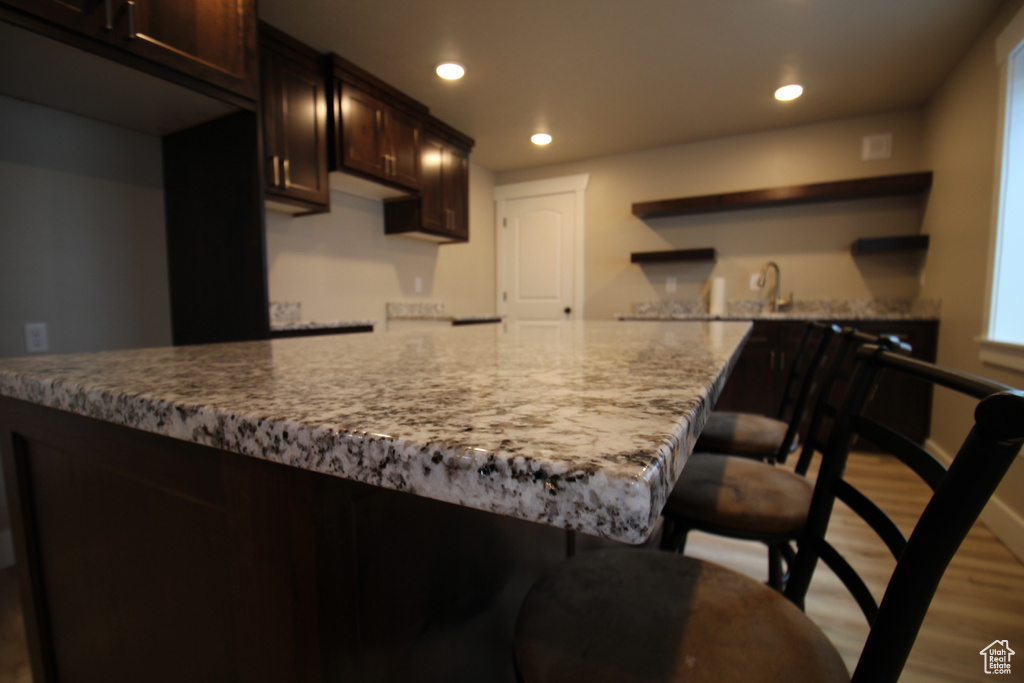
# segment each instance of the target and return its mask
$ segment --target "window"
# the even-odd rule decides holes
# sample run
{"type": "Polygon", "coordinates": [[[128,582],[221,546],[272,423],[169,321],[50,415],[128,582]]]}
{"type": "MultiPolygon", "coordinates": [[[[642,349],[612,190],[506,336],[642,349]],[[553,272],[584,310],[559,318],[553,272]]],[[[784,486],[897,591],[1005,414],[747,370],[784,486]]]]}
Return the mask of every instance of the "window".
{"type": "Polygon", "coordinates": [[[1024,10],[1009,25],[997,42],[997,55],[1006,75],[1006,91],[998,219],[994,246],[988,332],[982,343],[982,361],[1024,370],[1024,34],[1024,10]]]}

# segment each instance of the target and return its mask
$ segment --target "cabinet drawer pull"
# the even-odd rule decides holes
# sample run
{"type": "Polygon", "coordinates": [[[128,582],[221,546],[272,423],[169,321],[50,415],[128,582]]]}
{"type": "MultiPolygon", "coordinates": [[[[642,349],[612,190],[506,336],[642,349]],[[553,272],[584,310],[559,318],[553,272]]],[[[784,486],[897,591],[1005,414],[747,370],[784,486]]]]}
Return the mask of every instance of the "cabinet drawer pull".
{"type": "Polygon", "coordinates": [[[288,159],[284,159],[282,163],[284,171],[284,189],[290,189],[291,182],[290,181],[290,165],[288,159]]]}
{"type": "Polygon", "coordinates": [[[113,22],[113,15],[112,0],[104,0],[104,23],[103,30],[108,31],[112,31],[114,27],[113,22]]]}
{"type": "Polygon", "coordinates": [[[279,157],[275,155],[271,157],[273,179],[272,186],[277,188],[280,184],[279,163],[279,157]]]}
{"type": "Polygon", "coordinates": [[[136,2],[133,0],[127,0],[125,4],[128,16],[128,39],[131,40],[135,39],[137,35],[136,26],[136,2]]]}

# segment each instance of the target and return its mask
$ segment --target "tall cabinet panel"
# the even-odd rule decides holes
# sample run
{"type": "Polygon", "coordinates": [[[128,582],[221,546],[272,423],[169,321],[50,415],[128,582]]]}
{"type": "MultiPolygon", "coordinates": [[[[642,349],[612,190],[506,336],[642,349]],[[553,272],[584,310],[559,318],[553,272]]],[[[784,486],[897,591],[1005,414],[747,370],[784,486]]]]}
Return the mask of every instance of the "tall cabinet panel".
{"type": "Polygon", "coordinates": [[[327,110],[326,87],[319,56],[309,48],[266,24],[260,26],[265,192],[272,207],[295,212],[327,212],[330,203],[327,163],[327,110]],[[278,206],[282,201],[287,207],[278,206]]]}

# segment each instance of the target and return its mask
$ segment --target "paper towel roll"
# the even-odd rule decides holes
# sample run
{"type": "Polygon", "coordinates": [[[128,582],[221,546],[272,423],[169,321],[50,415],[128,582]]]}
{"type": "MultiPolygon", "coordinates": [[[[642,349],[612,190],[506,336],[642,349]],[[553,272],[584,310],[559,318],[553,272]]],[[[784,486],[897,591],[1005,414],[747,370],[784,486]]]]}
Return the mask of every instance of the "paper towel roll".
{"type": "Polygon", "coordinates": [[[716,316],[720,316],[725,314],[725,278],[717,277],[712,279],[711,284],[709,302],[709,314],[716,316]]]}

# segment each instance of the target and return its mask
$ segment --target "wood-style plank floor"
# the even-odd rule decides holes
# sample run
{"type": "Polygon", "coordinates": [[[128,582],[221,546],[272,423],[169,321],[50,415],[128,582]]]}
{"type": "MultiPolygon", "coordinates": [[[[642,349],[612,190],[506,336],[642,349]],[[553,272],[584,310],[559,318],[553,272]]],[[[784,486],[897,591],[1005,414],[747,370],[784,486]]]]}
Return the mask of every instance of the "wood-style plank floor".
{"type": "MultiPolygon", "coordinates": [[[[1024,581],[1024,566],[980,523],[972,531],[944,577],[901,680],[907,683],[922,681],[980,681],[988,678],[983,672],[980,650],[993,641],[1008,639],[1011,647],[1022,653],[1011,679],[1024,678],[1024,581]]],[[[835,643],[852,669],[868,629],[858,608],[829,570],[823,567],[817,571],[807,602],[807,611],[835,643]]],[[[888,457],[860,453],[851,458],[849,476],[865,489],[874,492],[900,524],[920,505],[928,490],[888,457]]],[[[0,571],[0,683],[30,683],[30,677],[14,568],[0,571]]],[[[873,576],[879,591],[893,564],[886,550],[857,519],[840,505],[832,522],[833,540],[867,576],[873,576]]],[[[687,554],[711,559],[762,580],[766,579],[766,555],[762,546],[694,533],[688,545],[687,554]]]]}

